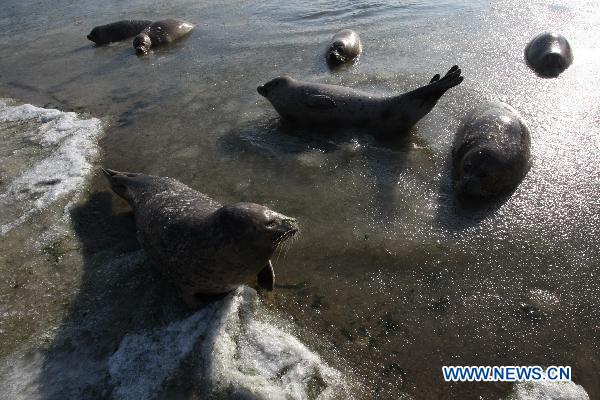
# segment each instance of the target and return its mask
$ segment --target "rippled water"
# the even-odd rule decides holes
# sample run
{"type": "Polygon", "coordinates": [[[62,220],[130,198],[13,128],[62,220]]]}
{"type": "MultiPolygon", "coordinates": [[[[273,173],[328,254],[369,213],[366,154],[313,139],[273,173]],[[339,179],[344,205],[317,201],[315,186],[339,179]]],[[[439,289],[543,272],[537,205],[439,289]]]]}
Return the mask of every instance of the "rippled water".
{"type": "MultiPolygon", "coordinates": [[[[600,90],[596,84],[600,5],[594,1],[525,1],[271,2],[199,2],[193,1],[67,2],[32,4],[9,0],[0,19],[0,95],[28,103],[102,117],[107,125],[101,141],[102,164],[114,169],[172,176],[222,202],[255,201],[299,219],[303,232],[288,250],[274,260],[278,283],[274,294],[260,295],[267,308],[292,324],[297,334],[330,362],[379,398],[396,398],[403,392],[420,399],[500,398],[511,386],[498,384],[444,384],[441,365],[572,365],[574,380],[585,388],[591,399],[599,398],[600,332],[599,248],[600,216],[600,90]],[[313,81],[341,84],[379,93],[396,93],[418,87],[456,63],[460,65],[466,80],[443,97],[434,110],[403,139],[382,141],[358,131],[323,133],[281,127],[270,104],[256,93],[256,86],[282,74],[313,81]],[[461,117],[483,100],[503,100],[517,109],[527,121],[532,135],[532,170],[508,200],[476,213],[455,207],[448,165],[452,139],[461,117]],[[198,24],[192,35],[177,45],[142,58],[136,57],[129,42],[94,49],[84,38],[93,26],[117,19],[179,17],[198,24]],[[540,79],[523,62],[523,48],[531,37],[546,30],[558,30],[570,40],[576,61],[559,79],[540,79]],[[365,52],[355,66],[331,73],[322,57],[329,37],[340,28],[355,28],[362,37],[365,52]]],[[[7,357],[35,345],[46,345],[61,353],[55,336],[99,307],[93,300],[105,289],[95,270],[118,254],[137,250],[132,222],[122,203],[97,193],[108,190],[104,180],[96,174],[75,217],[75,236],[65,232],[36,246],[23,243],[54,225],[28,223],[11,231],[1,239],[1,355],[7,357]]],[[[152,326],[150,310],[139,314],[150,320],[128,322],[115,317],[114,341],[128,333],[128,327],[152,326]]],[[[113,290],[125,297],[127,281],[113,290]]]]}

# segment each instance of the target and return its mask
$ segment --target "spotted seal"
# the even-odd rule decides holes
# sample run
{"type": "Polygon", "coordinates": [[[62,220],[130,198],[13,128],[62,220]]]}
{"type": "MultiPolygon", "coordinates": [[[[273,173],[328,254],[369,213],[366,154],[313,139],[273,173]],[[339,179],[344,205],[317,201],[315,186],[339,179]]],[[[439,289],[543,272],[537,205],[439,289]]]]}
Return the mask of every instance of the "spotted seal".
{"type": "Polygon", "coordinates": [[[359,35],[354,31],[347,28],[336,33],[331,40],[326,57],[328,62],[332,65],[337,65],[354,61],[358,58],[362,51],[362,44],[359,35]]]}
{"type": "Polygon", "coordinates": [[[252,203],[236,203],[223,206],[210,198],[171,178],[102,169],[113,191],[128,202],[134,209],[138,238],[148,258],[157,270],[176,285],[184,301],[191,307],[196,307],[198,295],[226,293],[245,283],[258,279],[258,285],[272,291],[274,284],[274,273],[270,258],[278,245],[295,234],[299,230],[296,221],[264,206],[252,203]]]}
{"type": "Polygon", "coordinates": [[[167,19],[154,22],[147,27],[133,39],[133,46],[137,54],[146,54],[152,48],[163,45],[172,43],[189,34],[194,29],[194,25],[185,21],[173,19],[167,19]]]}
{"type": "Polygon", "coordinates": [[[452,153],[456,193],[462,198],[492,198],[509,192],[515,188],[527,173],[530,163],[530,133],[524,121],[512,107],[502,102],[489,102],[481,105],[470,112],[463,121],[456,134],[452,153]]]}
{"type": "Polygon", "coordinates": [[[127,39],[137,35],[153,22],[149,20],[123,20],[112,23],[95,27],[86,37],[97,45],[103,45],[127,39]]]}
{"type": "Polygon", "coordinates": [[[454,65],[443,78],[436,74],[428,84],[412,91],[396,96],[380,96],[341,86],[298,81],[288,76],[278,77],[257,88],[259,94],[267,98],[282,118],[293,123],[315,125],[326,125],[330,127],[359,126],[367,127],[377,132],[390,132],[405,131],[414,125],[434,108],[437,102],[446,91],[462,82],[461,70],[454,65]]]}
{"type": "Polygon", "coordinates": [[[525,58],[528,64],[535,72],[541,76],[550,78],[559,76],[563,72],[573,63],[573,54],[569,43],[565,37],[556,33],[542,33],[531,40],[525,49],[525,58]]]}

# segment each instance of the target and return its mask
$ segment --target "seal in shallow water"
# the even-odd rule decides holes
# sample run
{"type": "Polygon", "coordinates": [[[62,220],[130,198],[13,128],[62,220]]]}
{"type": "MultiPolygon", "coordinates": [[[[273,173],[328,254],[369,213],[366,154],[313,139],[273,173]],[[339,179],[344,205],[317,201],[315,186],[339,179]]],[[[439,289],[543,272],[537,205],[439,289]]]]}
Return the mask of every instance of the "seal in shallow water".
{"type": "Polygon", "coordinates": [[[103,169],[113,191],[127,201],[134,210],[139,241],[151,262],[164,276],[175,284],[184,300],[191,307],[197,307],[197,295],[226,293],[245,283],[258,279],[258,284],[268,290],[273,290],[274,273],[270,258],[278,245],[299,231],[295,220],[258,204],[250,203],[239,203],[222,206],[207,196],[192,189],[175,179],[103,169]]]}
{"type": "Polygon", "coordinates": [[[137,35],[152,23],[152,21],[146,20],[125,20],[95,27],[87,37],[90,41],[92,41],[98,45],[103,45],[118,41],[124,40],[133,37],[137,35]]]}
{"type": "Polygon", "coordinates": [[[362,44],[359,35],[355,32],[349,29],[345,29],[335,34],[332,39],[327,52],[327,60],[330,64],[335,65],[353,61],[356,60],[362,51],[362,44]]]}
{"type": "Polygon", "coordinates": [[[340,86],[299,81],[287,76],[279,77],[257,88],[259,94],[267,98],[283,119],[296,123],[303,124],[325,125],[337,127],[348,126],[365,126],[380,132],[394,132],[407,130],[432,110],[437,102],[446,91],[462,82],[461,70],[454,65],[441,80],[439,75],[435,75],[429,84],[412,91],[396,96],[377,96],[346,87],[340,86]]]}
{"type": "Polygon", "coordinates": [[[497,102],[490,102],[480,106],[468,114],[459,128],[456,135],[452,152],[455,182],[455,186],[458,195],[470,198],[489,198],[508,193],[516,187],[526,174],[529,168],[530,152],[530,135],[527,127],[517,111],[505,103],[497,102]]]}
{"type": "Polygon", "coordinates": [[[569,43],[565,37],[556,33],[544,33],[535,37],[525,48],[525,58],[529,66],[542,77],[557,77],[571,65],[573,61],[573,54],[569,43]]]}
{"type": "Polygon", "coordinates": [[[146,28],[133,39],[133,47],[138,54],[146,54],[152,48],[171,43],[189,34],[193,30],[194,25],[186,21],[171,19],[167,19],[154,22],[146,28]]]}

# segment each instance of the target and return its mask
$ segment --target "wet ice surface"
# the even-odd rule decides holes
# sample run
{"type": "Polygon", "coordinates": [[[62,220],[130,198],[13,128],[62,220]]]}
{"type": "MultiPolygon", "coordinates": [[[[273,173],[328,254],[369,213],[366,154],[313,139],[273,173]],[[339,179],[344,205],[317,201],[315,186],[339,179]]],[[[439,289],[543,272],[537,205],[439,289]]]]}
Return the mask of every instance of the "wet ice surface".
{"type": "MultiPolygon", "coordinates": [[[[295,321],[301,339],[316,334],[320,340],[309,344],[326,360],[341,353],[364,384],[383,398],[396,398],[406,391],[416,398],[500,398],[512,389],[508,384],[446,384],[441,381],[441,365],[572,365],[574,379],[594,399],[600,396],[598,372],[600,302],[598,264],[600,155],[598,60],[598,1],[522,1],[306,2],[232,2],[158,1],[53,3],[49,5],[30,5],[14,0],[5,7],[10,17],[0,17],[0,42],[0,94],[39,105],[82,107],[93,115],[115,117],[102,143],[105,167],[174,177],[222,202],[256,201],[298,219],[303,232],[289,250],[274,261],[278,284],[272,296],[261,296],[272,312],[295,321]],[[321,132],[282,127],[270,105],[256,93],[256,86],[284,73],[305,80],[348,85],[363,90],[392,94],[416,88],[454,64],[462,66],[465,82],[448,92],[405,140],[381,140],[357,131],[321,132]],[[532,135],[532,169],[509,199],[476,213],[455,207],[448,162],[453,135],[462,117],[476,105],[487,100],[504,100],[526,119],[532,135]],[[98,48],[91,47],[84,38],[93,26],[122,18],[150,18],[172,16],[199,23],[190,38],[178,45],[138,59],[129,42],[98,48]],[[576,61],[557,79],[540,79],[524,64],[523,49],[532,37],[545,30],[558,30],[570,40],[576,61]],[[348,27],[360,33],[365,49],[358,64],[330,74],[322,56],[333,32],[348,27]]],[[[136,246],[131,218],[115,216],[107,206],[86,224],[90,231],[81,250],[81,232],[56,242],[48,250],[22,250],[21,239],[37,234],[34,227],[24,223],[1,238],[6,252],[1,253],[2,355],[24,352],[30,342],[61,343],[45,332],[65,328],[80,286],[85,297],[94,294],[92,280],[79,278],[95,270],[76,255],[88,247],[110,259],[136,246]]],[[[159,328],[148,314],[140,313],[143,327],[120,324],[103,357],[115,351],[124,335],[159,328]]],[[[106,184],[96,176],[91,190],[106,191],[106,184]]],[[[185,389],[185,379],[171,383],[185,389]]],[[[90,318],[91,327],[103,324],[90,318]]]]}
{"type": "Polygon", "coordinates": [[[30,294],[24,303],[59,302],[70,306],[68,312],[52,309],[51,315],[66,315],[62,325],[52,324],[36,331],[37,335],[24,343],[9,343],[17,350],[10,353],[8,338],[3,338],[5,356],[0,366],[0,393],[12,399],[53,399],[80,398],[149,399],[159,397],[164,390],[172,394],[183,392],[177,385],[170,391],[166,388],[176,377],[187,376],[196,396],[236,397],[258,399],[325,399],[351,398],[353,391],[342,373],[330,367],[296,338],[268,321],[264,307],[259,309],[256,292],[245,286],[221,300],[208,302],[205,308],[191,315],[166,296],[159,296],[152,275],[141,251],[129,252],[114,258],[114,246],[98,246],[98,253],[89,250],[104,233],[96,227],[111,219],[89,201],[76,205],[99,153],[97,142],[103,129],[99,120],[57,110],[17,104],[5,99],[0,104],[0,126],[2,134],[3,190],[0,194],[3,216],[2,234],[9,246],[3,257],[5,272],[12,276],[11,291],[4,294],[2,334],[18,334],[16,327],[19,320],[35,317],[22,312],[16,304],[22,300],[14,289],[30,294]],[[49,286],[41,288],[25,287],[37,284],[18,277],[18,270],[28,268],[25,259],[35,267],[44,269],[68,266],[82,273],[80,286],[72,285],[61,293],[52,293],[61,274],[73,273],[66,267],[49,279],[35,270],[28,279],[48,280],[49,286]],[[151,301],[147,304],[119,307],[133,297],[151,301]],[[70,262],[61,262],[66,253],[74,253],[70,262]],[[10,240],[12,234],[22,241],[16,244],[10,240]],[[153,315],[162,312],[162,319],[153,315]],[[75,298],[68,297],[78,290],[75,298]]]}
{"type": "Polygon", "coordinates": [[[221,397],[268,399],[339,399],[352,397],[349,385],[345,382],[342,374],[323,363],[318,355],[314,354],[293,336],[270,324],[257,320],[257,304],[256,292],[247,287],[242,287],[235,292],[189,317],[148,333],[127,335],[109,360],[110,381],[116,386],[112,396],[121,399],[153,398],[168,377],[172,376],[194,349],[199,349],[200,365],[198,379],[207,386],[199,394],[209,394],[221,397]]]}
{"type": "Polygon", "coordinates": [[[542,382],[538,383],[520,383],[515,385],[514,393],[508,396],[506,400],[589,400],[590,398],[582,387],[572,382],[542,382]]]}
{"type": "Polygon", "coordinates": [[[342,373],[330,367],[292,335],[275,326],[264,309],[259,306],[256,291],[247,287],[242,287],[220,300],[213,301],[193,314],[157,293],[160,287],[147,278],[125,286],[122,281],[135,274],[148,273],[142,251],[125,254],[99,267],[94,279],[104,278],[86,293],[86,284],[75,307],[81,307],[84,296],[91,295],[92,309],[83,313],[83,319],[72,317],[55,335],[53,345],[44,351],[30,350],[6,358],[0,367],[0,388],[4,396],[11,399],[51,399],[84,398],[142,399],[169,398],[176,394],[181,395],[191,388],[194,399],[212,395],[218,398],[280,399],[332,399],[353,398],[351,388],[342,373]],[[140,296],[143,301],[120,310],[113,307],[131,296],[140,296]],[[129,325],[127,330],[118,330],[124,325],[129,325]],[[126,312],[134,312],[139,315],[131,316],[126,312]]]}

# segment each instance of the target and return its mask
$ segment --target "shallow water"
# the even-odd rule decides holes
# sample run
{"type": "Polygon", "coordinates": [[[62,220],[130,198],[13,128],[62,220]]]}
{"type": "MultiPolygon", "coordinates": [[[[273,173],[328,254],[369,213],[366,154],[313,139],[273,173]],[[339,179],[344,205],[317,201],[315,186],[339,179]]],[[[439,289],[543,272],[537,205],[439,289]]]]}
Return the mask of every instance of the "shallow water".
{"type": "MultiPolygon", "coordinates": [[[[583,386],[592,399],[600,397],[600,327],[599,252],[600,222],[600,124],[597,45],[599,6],[595,1],[448,1],[247,3],[178,1],[80,2],[57,1],[50,4],[30,4],[9,0],[0,19],[0,95],[36,105],[91,114],[104,120],[101,164],[114,169],[172,176],[222,202],[254,201],[299,219],[303,232],[285,253],[274,258],[278,286],[273,294],[261,296],[266,307],[282,318],[328,362],[339,367],[380,398],[396,398],[403,392],[417,399],[500,398],[511,386],[496,384],[443,384],[441,365],[572,365],[574,380],[583,386]],[[256,92],[256,86],[282,74],[313,81],[341,84],[379,93],[397,93],[418,87],[456,63],[461,66],[466,80],[443,97],[434,110],[404,138],[382,141],[357,131],[326,134],[280,126],[275,111],[256,92]],[[449,157],[453,135],[462,116],[483,100],[502,100],[514,106],[527,121],[532,135],[532,169],[510,199],[477,213],[457,209],[449,180],[449,157]],[[95,49],[84,37],[93,26],[117,19],[179,17],[198,24],[193,34],[181,43],[143,58],[135,56],[129,41],[95,49]],[[559,79],[539,79],[523,62],[523,50],[530,37],[552,28],[569,38],[576,60],[559,79]],[[349,27],[360,32],[365,50],[357,65],[331,73],[322,54],[333,32],[349,27]]],[[[94,313],[94,297],[106,289],[94,273],[107,260],[137,249],[132,221],[121,202],[94,193],[108,188],[96,173],[82,199],[82,213],[67,212],[75,222],[75,234],[55,223],[65,204],[58,204],[1,237],[1,354],[8,359],[30,347],[47,345],[60,355],[58,341],[69,324],[86,318],[83,310],[94,313]]],[[[134,327],[153,326],[151,319],[115,327],[114,344],[134,327]]],[[[15,175],[2,167],[2,193],[15,175]]]]}

